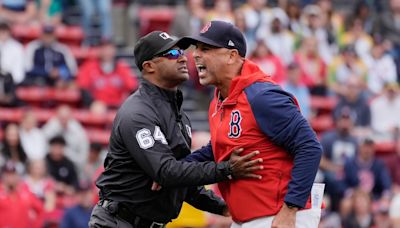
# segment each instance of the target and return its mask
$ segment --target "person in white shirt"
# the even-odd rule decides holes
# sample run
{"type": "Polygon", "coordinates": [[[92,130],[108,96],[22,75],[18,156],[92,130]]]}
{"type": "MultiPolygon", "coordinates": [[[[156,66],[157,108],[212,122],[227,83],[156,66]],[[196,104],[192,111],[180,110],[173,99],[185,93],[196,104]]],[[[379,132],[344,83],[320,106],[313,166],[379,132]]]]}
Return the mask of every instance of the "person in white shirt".
{"type": "Polygon", "coordinates": [[[371,50],[371,55],[364,56],[363,59],[364,63],[368,66],[368,88],[373,95],[376,95],[381,93],[383,89],[385,84],[392,83],[396,82],[397,78],[396,67],[395,63],[393,59],[390,55],[385,53],[385,48],[383,40],[381,41],[377,40],[371,50]]]}
{"type": "Polygon", "coordinates": [[[398,91],[398,86],[396,83],[386,84],[383,93],[371,101],[371,124],[372,128],[379,136],[387,139],[391,139],[396,130],[396,129],[400,127],[400,118],[399,120],[400,112],[400,95],[398,91]]]}
{"type": "Polygon", "coordinates": [[[63,105],[58,108],[56,115],[47,122],[42,128],[45,135],[48,140],[56,136],[60,135],[64,137],[66,142],[65,156],[73,162],[77,168],[82,168],[86,161],[89,150],[89,140],[85,131],[83,127],[73,116],[70,107],[66,105],[63,105]]]}
{"type": "Polygon", "coordinates": [[[0,20],[0,69],[3,71],[11,74],[15,84],[19,84],[23,81],[25,77],[24,64],[24,49],[21,43],[12,38],[11,33],[10,25],[5,21],[0,20]]]}
{"type": "Polygon", "coordinates": [[[44,159],[47,151],[48,145],[47,140],[44,134],[37,124],[37,119],[33,110],[25,112],[20,124],[20,128],[19,131],[21,143],[29,160],[35,160],[44,159]]]}

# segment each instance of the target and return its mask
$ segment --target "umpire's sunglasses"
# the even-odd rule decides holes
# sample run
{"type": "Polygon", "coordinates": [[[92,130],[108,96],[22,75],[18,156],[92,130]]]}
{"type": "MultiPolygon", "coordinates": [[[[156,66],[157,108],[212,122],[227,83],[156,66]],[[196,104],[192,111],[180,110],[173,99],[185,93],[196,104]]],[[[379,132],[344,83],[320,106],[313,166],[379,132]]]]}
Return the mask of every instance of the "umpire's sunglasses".
{"type": "Polygon", "coordinates": [[[155,57],[164,57],[171,60],[175,60],[184,55],[184,50],[180,49],[172,49],[164,53],[158,55],[155,57]]]}

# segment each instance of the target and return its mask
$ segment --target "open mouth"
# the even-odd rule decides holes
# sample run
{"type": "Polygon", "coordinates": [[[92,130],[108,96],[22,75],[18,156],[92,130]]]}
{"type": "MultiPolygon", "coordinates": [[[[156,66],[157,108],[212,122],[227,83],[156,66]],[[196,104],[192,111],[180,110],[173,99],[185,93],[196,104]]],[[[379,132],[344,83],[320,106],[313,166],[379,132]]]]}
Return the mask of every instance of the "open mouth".
{"type": "Polygon", "coordinates": [[[202,64],[197,64],[196,67],[199,74],[199,76],[204,74],[205,73],[207,69],[206,66],[205,66],[202,64]]]}

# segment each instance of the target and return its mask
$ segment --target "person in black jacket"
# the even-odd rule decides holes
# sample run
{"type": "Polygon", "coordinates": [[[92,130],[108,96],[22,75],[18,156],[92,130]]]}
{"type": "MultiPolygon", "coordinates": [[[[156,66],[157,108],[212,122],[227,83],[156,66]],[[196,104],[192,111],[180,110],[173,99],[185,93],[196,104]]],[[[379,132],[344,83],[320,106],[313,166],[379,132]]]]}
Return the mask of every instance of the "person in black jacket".
{"type": "Polygon", "coordinates": [[[263,161],[259,159],[250,160],[259,152],[255,151],[243,157],[237,156],[241,149],[237,149],[228,161],[216,163],[210,157],[210,146],[191,153],[191,124],[185,113],[181,111],[182,100],[182,94],[177,87],[189,78],[188,71],[186,64],[187,60],[183,50],[187,48],[164,32],[154,31],[141,38],[136,45],[134,52],[136,64],[142,73],[143,79],[139,88],[136,92],[126,99],[118,111],[114,121],[109,146],[109,150],[104,164],[105,170],[95,183],[100,190],[100,201],[93,210],[89,224],[90,227],[165,227],[166,223],[177,217],[184,201],[199,209],[222,215],[229,215],[226,205],[219,197],[199,186],[228,180],[234,178],[262,178],[252,172],[264,168],[258,164],[263,161]],[[163,188],[158,191],[154,191],[153,181],[160,184],[163,188]],[[191,154],[190,158],[183,160],[191,154]]]}

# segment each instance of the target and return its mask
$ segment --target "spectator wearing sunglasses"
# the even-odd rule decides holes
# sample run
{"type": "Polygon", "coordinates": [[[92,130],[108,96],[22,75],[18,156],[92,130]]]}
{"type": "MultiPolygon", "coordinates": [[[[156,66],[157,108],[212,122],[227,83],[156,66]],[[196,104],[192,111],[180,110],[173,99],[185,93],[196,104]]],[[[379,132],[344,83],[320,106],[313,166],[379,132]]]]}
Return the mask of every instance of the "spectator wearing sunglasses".
{"type": "Polygon", "coordinates": [[[189,78],[184,51],[189,45],[182,45],[179,40],[171,38],[166,32],[154,31],[143,37],[137,43],[134,50],[135,62],[142,74],[143,79],[138,90],[126,99],[120,108],[114,120],[109,146],[109,150],[105,162],[105,170],[95,182],[100,191],[100,201],[94,209],[89,223],[90,227],[153,227],[165,227],[166,223],[177,217],[184,201],[199,209],[222,215],[229,215],[226,204],[212,192],[196,186],[224,181],[234,178],[259,177],[251,172],[263,168],[258,165],[259,160],[249,160],[259,152],[255,151],[244,157],[237,156],[240,150],[236,150],[228,161],[217,162],[204,160],[212,160],[209,146],[192,153],[198,156],[187,157],[191,152],[191,124],[186,114],[181,110],[182,100],[182,93],[177,87],[189,78]],[[161,190],[153,181],[162,185],[161,190]],[[195,162],[201,160],[205,162],[195,162]]]}

